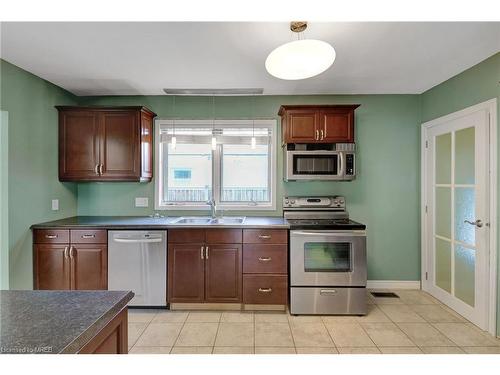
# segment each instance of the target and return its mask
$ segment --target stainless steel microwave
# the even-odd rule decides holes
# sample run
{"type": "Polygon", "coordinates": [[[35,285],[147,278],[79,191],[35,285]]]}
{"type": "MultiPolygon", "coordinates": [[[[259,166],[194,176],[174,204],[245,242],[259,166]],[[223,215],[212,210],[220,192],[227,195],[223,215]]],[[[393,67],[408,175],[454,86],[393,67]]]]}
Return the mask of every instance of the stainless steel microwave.
{"type": "Polygon", "coordinates": [[[303,180],[331,180],[346,181],[355,179],[356,174],[355,157],[355,153],[351,151],[333,151],[319,150],[309,151],[301,150],[303,151],[287,150],[284,156],[284,177],[285,181],[303,180]]]}

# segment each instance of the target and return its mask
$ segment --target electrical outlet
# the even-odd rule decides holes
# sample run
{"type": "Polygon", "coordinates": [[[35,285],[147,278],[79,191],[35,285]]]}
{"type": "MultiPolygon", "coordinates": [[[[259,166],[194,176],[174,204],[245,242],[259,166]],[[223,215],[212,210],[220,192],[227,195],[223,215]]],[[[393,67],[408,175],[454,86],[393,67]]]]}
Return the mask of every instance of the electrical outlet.
{"type": "Polygon", "coordinates": [[[148,198],[146,197],[136,197],[135,200],[135,206],[138,207],[148,207],[149,203],[148,202],[148,198]]]}
{"type": "Polygon", "coordinates": [[[55,211],[59,210],[59,200],[57,199],[53,199],[52,202],[52,210],[55,211]]]}

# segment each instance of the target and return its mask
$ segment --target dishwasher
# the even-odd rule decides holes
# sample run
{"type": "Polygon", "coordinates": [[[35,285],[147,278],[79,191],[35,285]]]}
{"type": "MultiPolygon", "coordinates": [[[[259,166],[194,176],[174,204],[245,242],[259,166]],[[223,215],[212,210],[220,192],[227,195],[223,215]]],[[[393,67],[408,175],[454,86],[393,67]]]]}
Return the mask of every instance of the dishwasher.
{"type": "Polygon", "coordinates": [[[138,307],[167,307],[167,231],[144,231],[116,230],[108,232],[108,290],[130,290],[136,294],[128,305],[138,307]]]}

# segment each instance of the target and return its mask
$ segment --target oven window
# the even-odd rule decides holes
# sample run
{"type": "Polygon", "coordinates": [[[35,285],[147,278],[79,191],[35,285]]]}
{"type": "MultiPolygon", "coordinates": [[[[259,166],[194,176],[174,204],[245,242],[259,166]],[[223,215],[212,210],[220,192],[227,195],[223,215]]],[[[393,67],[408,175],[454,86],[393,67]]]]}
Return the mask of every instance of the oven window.
{"type": "Polygon", "coordinates": [[[338,175],[338,155],[293,155],[293,173],[297,175],[338,175]]]}
{"type": "Polygon", "coordinates": [[[352,272],[351,252],[351,243],[347,242],[344,243],[340,242],[331,243],[319,242],[307,242],[304,246],[305,272],[352,272]]]}

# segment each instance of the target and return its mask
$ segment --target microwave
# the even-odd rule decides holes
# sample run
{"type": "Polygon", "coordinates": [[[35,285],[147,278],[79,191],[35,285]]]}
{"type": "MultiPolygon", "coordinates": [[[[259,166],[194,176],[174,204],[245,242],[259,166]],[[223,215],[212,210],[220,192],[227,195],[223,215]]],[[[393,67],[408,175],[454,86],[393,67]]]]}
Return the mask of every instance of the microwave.
{"type": "Polygon", "coordinates": [[[351,151],[308,150],[303,150],[299,151],[293,150],[286,150],[284,157],[284,177],[285,181],[303,180],[328,180],[347,181],[355,179],[356,174],[355,157],[355,153],[351,151]]]}

